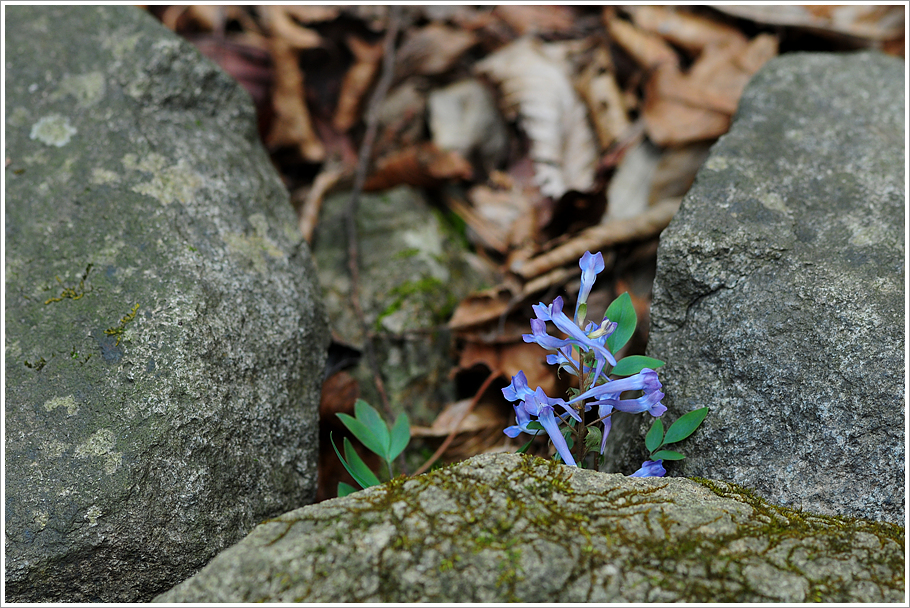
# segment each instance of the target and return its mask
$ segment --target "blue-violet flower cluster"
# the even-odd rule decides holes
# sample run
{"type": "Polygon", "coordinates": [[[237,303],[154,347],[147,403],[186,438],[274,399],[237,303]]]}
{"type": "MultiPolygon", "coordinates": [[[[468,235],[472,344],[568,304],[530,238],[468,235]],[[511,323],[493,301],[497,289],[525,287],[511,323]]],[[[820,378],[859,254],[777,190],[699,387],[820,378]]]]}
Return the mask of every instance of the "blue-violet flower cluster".
{"type": "MultiPolygon", "coordinates": [[[[661,400],[664,396],[657,372],[649,367],[625,366],[627,377],[616,379],[608,377],[618,364],[613,353],[623,346],[634,330],[635,314],[627,294],[618,299],[607,311],[600,323],[586,322],[587,300],[597,275],[604,270],[603,255],[586,252],[580,260],[581,286],[573,318],[563,312],[563,300],[559,296],[548,306],[541,303],[533,307],[536,318],[531,320],[531,333],[522,335],[525,342],[534,343],[551,352],[546,361],[578,378],[578,387],[568,399],[548,397],[540,386],[531,390],[524,372],[519,372],[502,391],[507,400],[513,403],[517,423],[505,429],[504,433],[513,438],[522,432],[534,435],[546,432],[563,462],[571,466],[578,466],[569,443],[576,444],[578,460],[583,460],[586,452],[585,440],[589,424],[585,426],[585,413],[597,408],[597,423],[603,424],[599,451],[602,456],[611,427],[611,417],[615,411],[637,414],[646,412],[655,418],[667,411],[661,400]],[[547,327],[549,321],[564,337],[549,334],[547,327]],[[622,398],[623,394],[635,391],[642,394],[633,398],[622,398]],[[615,321],[608,318],[607,314],[613,314],[615,321]]],[[[647,461],[633,476],[663,476],[665,472],[660,461],[647,461]]],[[[636,357],[660,365],[659,361],[636,357]]]]}

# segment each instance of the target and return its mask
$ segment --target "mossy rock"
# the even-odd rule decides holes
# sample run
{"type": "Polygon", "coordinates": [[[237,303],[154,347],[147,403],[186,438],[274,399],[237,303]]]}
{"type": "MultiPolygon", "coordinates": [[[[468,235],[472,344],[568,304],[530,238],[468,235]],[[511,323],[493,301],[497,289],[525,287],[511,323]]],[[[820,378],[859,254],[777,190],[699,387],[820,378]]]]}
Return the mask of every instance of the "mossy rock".
{"type": "Polygon", "coordinates": [[[399,478],[384,485],[293,511],[264,523],[239,544],[222,553],[198,574],[157,598],[156,602],[695,602],[900,602],[904,596],[904,528],[860,519],[821,516],[769,504],[744,488],[722,482],[676,478],[633,478],[572,468],[528,455],[482,455],[413,479],[399,478]]]}

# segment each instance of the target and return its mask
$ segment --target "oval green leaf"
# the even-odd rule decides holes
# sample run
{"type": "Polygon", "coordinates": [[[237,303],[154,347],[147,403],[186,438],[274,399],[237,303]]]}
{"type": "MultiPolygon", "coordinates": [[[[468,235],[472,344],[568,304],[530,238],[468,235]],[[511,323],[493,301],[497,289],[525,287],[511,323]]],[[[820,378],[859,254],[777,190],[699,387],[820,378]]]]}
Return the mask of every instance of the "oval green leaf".
{"type": "Polygon", "coordinates": [[[397,457],[405,448],[409,442],[410,438],[409,420],[406,414],[401,413],[397,418],[391,432],[389,459],[390,461],[397,457]]]}
{"type": "Polygon", "coordinates": [[[390,436],[387,424],[377,410],[361,399],[355,400],[355,412],[356,418],[366,425],[372,432],[382,447],[382,451],[376,453],[387,460],[388,460],[390,441],[390,436]]]}
{"type": "Polygon", "coordinates": [[[617,322],[617,329],[607,338],[606,346],[610,352],[615,353],[628,342],[634,332],[637,322],[637,316],[627,291],[613,301],[607,309],[605,316],[612,322],[617,322]]]}
{"type": "Polygon", "coordinates": [[[652,460],[680,460],[685,458],[685,456],[678,452],[670,450],[661,450],[651,455],[650,458],[652,460]]]}
{"type": "MultiPolygon", "coordinates": [[[[332,433],[330,431],[330,441],[337,456],[344,467],[359,485],[363,488],[369,487],[370,484],[365,480],[359,477],[355,472],[352,467],[348,465],[348,464],[342,456],[334,442],[332,433]]],[[[345,442],[350,443],[346,437],[345,442]]]]}
{"type": "Polygon", "coordinates": [[[380,485],[380,481],[373,471],[366,465],[354,449],[353,445],[346,436],[344,439],[344,452],[351,470],[356,474],[355,480],[358,478],[367,482],[368,485],[363,487],[380,485]]]}
{"type": "Polygon", "coordinates": [[[339,497],[343,497],[348,495],[357,491],[357,489],[350,485],[343,482],[339,482],[338,486],[337,495],[339,497]]]}
{"type": "Polygon", "coordinates": [[[708,412],[708,408],[704,407],[687,413],[674,422],[667,431],[664,441],[665,444],[675,443],[684,439],[691,435],[703,421],[708,412]]]}
{"type": "Polygon", "coordinates": [[[366,447],[381,457],[384,457],[386,449],[375,436],[373,432],[360,420],[343,413],[337,413],[336,415],[358,440],[366,447]]]}
{"type": "Polygon", "coordinates": [[[634,355],[625,357],[617,362],[617,365],[612,369],[611,373],[620,376],[627,376],[636,374],[645,368],[655,369],[664,365],[663,361],[650,357],[638,355],[634,355]]]}
{"type": "Polygon", "coordinates": [[[652,452],[662,445],[664,432],[663,428],[663,424],[660,418],[655,418],[654,422],[646,435],[645,440],[646,448],[650,452],[652,452]]]}

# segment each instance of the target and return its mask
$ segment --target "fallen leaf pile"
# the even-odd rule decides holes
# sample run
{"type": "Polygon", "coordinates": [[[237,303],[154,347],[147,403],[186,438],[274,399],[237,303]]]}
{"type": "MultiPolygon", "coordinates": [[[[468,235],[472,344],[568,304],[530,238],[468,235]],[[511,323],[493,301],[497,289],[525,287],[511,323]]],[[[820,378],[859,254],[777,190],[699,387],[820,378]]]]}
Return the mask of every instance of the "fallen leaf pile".
{"type": "MultiPolygon", "coordinates": [[[[553,396],[565,390],[567,379],[558,377],[536,345],[523,343],[532,304],[561,294],[573,303],[579,287],[578,258],[586,251],[602,251],[607,266],[589,300],[589,311],[603,310],[619,293],[630,292],[640,325],[622,355],[644,353],[658,238],[673,216],[714,141],[728,130],[749,79],[776,54],[804,50],[837,52],[869,47],[904,56],[904,6],[553,6],[227,6],[199,6],[150,6],[146,8],[238,79],[256,101],[261,137],[291,192],[305,239],[312,239],[323,198],[335,191],[353,189],[358,169],[365,170],[362,189],[376,192],[404,184],[425,190],[431,200],[463,221],[475,260],[500,279],[497,285],[463,299],[447,323],[456,344],[451,365],[461,393],[430,426],[411,428],[425,452],[437,451],[425,464],[449,462],[484,452],[514,450],[521,444],[501,433],[514,417],[499,391],[519,369],[553,396]],[[388,52],[383,40],[394,19],[398,32],[391,69],[383,65],[388,52]],[[378,83],[385,76],[391,87],[374,101],[378,83]],[[375,121],[375,138],[366,137],[369,120],[375,121]],[[359,167],[360,152],[369,152],[359,167]]],[[[338,370],[323,385],[322,430],[345,434],[334,413],[351,410],[359,389],[351,377],[338,370]]],[[[339,480],[351,482],[328,446],[321,463],[319,499],[333,496],[339,480]]],[[[540,440],[531,450],[546,454],[546,441],[540,440]]]]}

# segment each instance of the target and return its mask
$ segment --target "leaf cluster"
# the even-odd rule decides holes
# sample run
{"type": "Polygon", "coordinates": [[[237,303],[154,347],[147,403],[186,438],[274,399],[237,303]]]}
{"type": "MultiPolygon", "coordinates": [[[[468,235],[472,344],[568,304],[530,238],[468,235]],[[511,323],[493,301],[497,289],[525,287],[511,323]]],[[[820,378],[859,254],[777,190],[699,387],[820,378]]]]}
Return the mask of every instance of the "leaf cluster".
{"type": "MultiPolygon", "coordinates": [[[[376,454],[386,462],[389,479],[392,475],[392,461],[400,455],[410,441],[410,426],[408,417],[405,413],[400,414],[390,429],[377,410],[361,399],[355,401],[355,417],[341,413],[336,414],[348,430],[368,449],[376,454]]],[[[381,481],[375,473],[369,468],[355,451],[351,442],[346,436],[343,441],[344,455],[343,458],[330,433],[330,439],[333,449],[347,471],[362,488],[380,485],[381,481]]],[[[358,490],[341,481],[338,488],[338,496],[342,497],[358,490]]]]}

